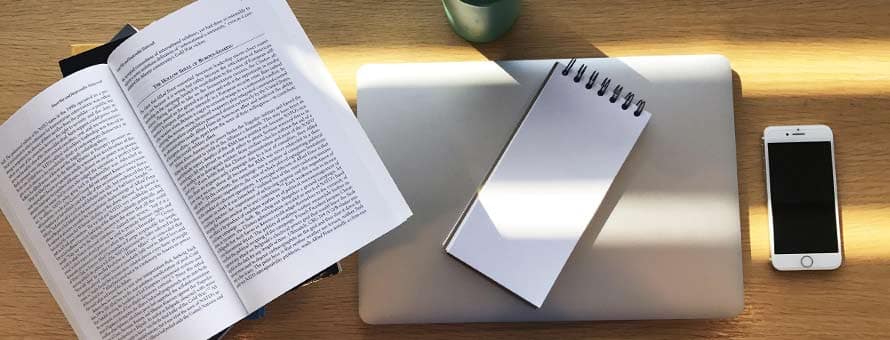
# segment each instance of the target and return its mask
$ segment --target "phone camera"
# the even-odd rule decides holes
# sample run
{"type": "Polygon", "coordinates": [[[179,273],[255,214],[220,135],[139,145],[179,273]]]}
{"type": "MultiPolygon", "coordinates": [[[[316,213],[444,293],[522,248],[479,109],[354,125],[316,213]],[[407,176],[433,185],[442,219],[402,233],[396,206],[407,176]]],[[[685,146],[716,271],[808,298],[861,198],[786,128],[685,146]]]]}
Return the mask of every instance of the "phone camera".
{"type": "Polygon", "coordinates": [[[789,133],[786,133],[786,136],[789,136],[789,133]]]}

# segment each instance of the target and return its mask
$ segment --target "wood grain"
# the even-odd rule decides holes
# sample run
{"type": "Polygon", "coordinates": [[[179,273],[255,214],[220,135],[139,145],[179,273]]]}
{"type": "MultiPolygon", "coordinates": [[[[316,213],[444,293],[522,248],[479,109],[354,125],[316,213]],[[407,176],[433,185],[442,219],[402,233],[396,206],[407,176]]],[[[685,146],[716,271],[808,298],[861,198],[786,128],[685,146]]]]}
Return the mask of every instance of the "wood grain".
{"type": "MultiPolygon", "coordinates": [[[[266,319],[238,324],[231,338],[448,338],[468,336],[483,338],[564,338],[587,337],[632,338],[882,338],[890,333],[890,175],[890,26],[890,3],[883,1],[741,1],[719,0],[613,2],[609,1],[524,1],[522,15],[511,32],[494,43],[475,45],[464,42],[450,31],[438,1],[291,1],[294,10],[351,105],[355,103],[355,72],[360,65],[373,62],[439,61],[713,53],[727,55],[736,74],[735,91],[736,132],[745,273],[746,307],[740,316],[726,320],[707,320],[378,326],[364,325],[357,316],[356,256],[344,260],[344,274],[283,297],[269,305],[266,319]],[[762,154],[759,136],[768,124],[826,123],[834,129],[837,142],[838,183],[842,210],[845,259],[843,268],[832,272],[778,273],[769,267],[762,154]]],[[[70,44],[105,41],[126,21],[141,27],[184,5],[185,1],[160,2],[103,0],[30,0],[0,2],[0,122],[60,76],[56,61],[68,55],[70,44]]],[[[69,338],[74,334],[4,218],[0,234],[0,337],[69,338]]]]}

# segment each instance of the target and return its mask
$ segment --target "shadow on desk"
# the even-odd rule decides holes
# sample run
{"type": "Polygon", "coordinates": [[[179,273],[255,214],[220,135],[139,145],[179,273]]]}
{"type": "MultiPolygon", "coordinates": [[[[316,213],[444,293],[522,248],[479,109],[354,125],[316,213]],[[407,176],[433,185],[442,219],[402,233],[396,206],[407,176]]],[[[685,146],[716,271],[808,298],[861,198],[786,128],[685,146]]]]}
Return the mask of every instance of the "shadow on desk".
{"type": "Polygon", "coordinates": [[[489,60],[547,59],[572,58],[572,57],[583,58],[608,57],[605,53],[597,48],[564,19],[557,13],[539,3],[524,1],[522,5],[521,14],[510,31],[495,41],[487,43],[472,43],[474,47],[489,60]],[[540,48],[551,45],[558,40],[560,49],[540,48]]]}

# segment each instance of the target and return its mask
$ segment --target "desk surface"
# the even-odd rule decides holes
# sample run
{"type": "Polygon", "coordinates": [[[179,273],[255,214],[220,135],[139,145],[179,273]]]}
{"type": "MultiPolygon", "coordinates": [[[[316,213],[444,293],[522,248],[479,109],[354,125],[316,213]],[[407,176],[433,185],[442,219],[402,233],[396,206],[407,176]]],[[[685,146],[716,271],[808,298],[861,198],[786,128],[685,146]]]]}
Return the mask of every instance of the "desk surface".
{"type": "MultiPolygon", "coordinates": [[[[373,326],[363,325],[357,314],[356,256],[344,260],[344,274],[278,299],[270,305],[265,320],[240,323],[231,338],[357,338],[482,336],[487,338],[530,337],[719,337],[782,337],[829,336],[880,337],[890,333],[890,197],[890,97],[890,5],[884,1],[754,1],[700,0],[677,3],[657,1],[631,3],[608,1],[526,1],[514,29],[496,43],[469,45],[449,30],[439,1],[292,1],[292,7],[352,106],[355,102],[355,71],[364,63],[513,59],[678,54],[721,53],[729,58],[738,76],[735,86],[736,130],[746,297],[744,313],[730,320],[711,320],[442,325],[373,326]],[[824,123],[834,128],[845,254],[845,266],[834,272],[777,273],[769,265],[762,155],[759,138],[766,125],[824,123]]],[[[60,77],[56,61],[68,55],[70,43],[105,41],[126,21],[142,27],[185,4],[186,0],[172,2],[92,0],[27,0],[0,4],[0,121],[5,121],[13,111],[60,77]]],[[[5,219],[0,222],[0,336],[73,337],[73,333],[5,219]]]]}

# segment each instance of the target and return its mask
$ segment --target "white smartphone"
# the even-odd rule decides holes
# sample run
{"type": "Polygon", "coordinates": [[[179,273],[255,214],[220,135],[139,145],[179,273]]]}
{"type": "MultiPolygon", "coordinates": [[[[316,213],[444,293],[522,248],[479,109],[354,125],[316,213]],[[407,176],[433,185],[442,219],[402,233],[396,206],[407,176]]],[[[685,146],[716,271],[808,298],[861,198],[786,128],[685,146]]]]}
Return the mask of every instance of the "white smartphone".
{"type": "Polygon", "coordinates": [[[769,227],[771,246],[771,262],[774,268],[781,271],[800,270],[830,270],[838,268],[842,262],[842,248],[836,184],[833,135],[831,129],[824,125],[800,125],[796,126],[770,126],[763,131],[769,227]]]}

